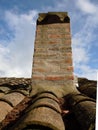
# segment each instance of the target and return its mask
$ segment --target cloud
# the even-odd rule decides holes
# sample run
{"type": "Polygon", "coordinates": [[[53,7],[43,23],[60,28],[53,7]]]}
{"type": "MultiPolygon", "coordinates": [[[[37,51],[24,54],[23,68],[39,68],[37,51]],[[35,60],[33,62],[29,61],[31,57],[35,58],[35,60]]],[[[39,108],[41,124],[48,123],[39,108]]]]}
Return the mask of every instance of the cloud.
{"type": "Polygon", "coordinates": [[[77,3],[78,8],[85,13],[92,14],[96,13],[97,9],[98,10],[95,4],[94,4],[89,0],[77,0],[76,5],[77,3]]]}
{"type": "Polygon", "coordinates": [[[30,11],[26,14],[18,14],[10,11],[6,11],[5,14],[5,20],[7,23],[9,28],[11,28],[13,30],[14,36],[11,40],[12,41],[7,41],[7,46],[4,46],[4,40],[0,45],[0,62],[1,60],[0,69],[0,76],[13,77],[29,77],[31,76],[32,66],[32,62],[33,50],[34,44],[35,26],[35,21],[34,17],[38,14],[37,13],[36,11],[30,11]]]}
{"type": "Polygon", "coordinates": [[[83,77],[87,78],[91,80],[97,80],[97,75],[98,69],[94,69],[87,65],[83,64],[84,65],[80,65],[78,69],[77,67],[78,72],[80,70],[82,71],[79,73],[78,74],[79,77],[83,77]]]}
{"type": "MultiPolygon", "coordinates": [[[[80,11],[78,14],[76,11],[76,15],[73,15],[72,18],[73,21],[72,21],[73,26],[72,26],[74,30],[73,32],[74,32],[72,37],[73,55],[73,61],[75,70],[75,74],[79,76],[86,77],[89,79],[93,79],[96,80],[97,78],[97,73],[98,69],[95,68],[90,65],[95,61],[93,60],[97,60],[97,55],[94,57],[92,57],[92,56],[94,52],[92,52],[92,48],[95,48],[95,52],[96,51],[98,46],[97,45],[97,41],[98,33],[96,32],[96,28],[98,25],[98,13],[97,15],[98,9],[98,5],[90,2],[90,0],[79,0],[76,2],[76,6],[80,11]],[[77,26],[75,26],[76,22],[74,25],[73,23],[76,19],[77,22],[77,26]]],[[[98,62],[94,63],[97,64],[97,63],[98,62]]]]}

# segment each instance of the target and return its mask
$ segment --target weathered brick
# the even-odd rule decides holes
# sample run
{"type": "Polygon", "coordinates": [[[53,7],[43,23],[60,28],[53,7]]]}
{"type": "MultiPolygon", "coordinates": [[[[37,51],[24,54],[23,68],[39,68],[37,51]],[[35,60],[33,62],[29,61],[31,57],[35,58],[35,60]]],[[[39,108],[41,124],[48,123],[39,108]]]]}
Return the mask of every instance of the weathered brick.
{"type": "Polygon", "coordinates": [[[44,63],[44,61],[40,59],[37,59],[35,56],[34,59],[33,65],[43,65],[44,63]]]}
{"type": "Polygon", "coordinates": [[[46,70],[42,68],[33,68],[33,72],[42,72],[40,73],[46,72],[46,70]]]}
{"type": "Polygon", "coordinates": [[[57,56],[56,52],[55,54],[50,54],[52,53],[48,54],[42,53],[37,54],[37,52],[34,56],[34,58],[38,58],[45,59],[53,57],[57,57],[57,56]]]}
{"type": "MultiPolygon", "coordinates": [[[[56,23],[58,24],[55,23],[53,24],[44,25],[46,26],[44,27],[51,28],[66,28],[64,29],[69,28],[70,28],[70,23],[56,23]]],[[[42,26],[42,25],[41,24],[41,26],[42,26]]]]}
{"type": "Polygon", "coordinates": [[[69,44],[66,46],[62,46],[60,49],[60,51],[64,52],[63,51],[67,52],[70,51],[71,53],[71,48],[69,44]]]}
{"type": "Polygon", "coordinates": [[[34,80],[44,80],[46,78],[44,76],[40,75],[34,75],[33,73],[32,78],[34,80]]]}
{"type": "Polygon", "coordinates": [[[65,57],[67,57],[71,58],[72,57],[72,53],[70,52],[64,52],[61,54],[65,57]]]}
{"type": "Polygon", "coordinates": [[[47,43],[51,44],[59,44],[59,42],[55,41],[51,41],[47,43]]]}
{"type": "Polygon", "coordinates": [[[54,75],[56,76],[50,75],[51,76],[46,76],[46,78],[44,79],[54,81],[60,80],[64,80],[65,76],[60,75],[62,76],[59,75],[54,75]]]}
{"type": "Polygon", "coordinates": [[[62,39],[63,43],[66,44],[70,44],[71,46],[71,39],[67,38],[69,39],[62,39]]]}
{"type": "Polygon", "coordinates": [[[61,61],[63,62],[60,63],[72,65],[72,59],[71,58],[67,58],[61,61]]]}
{"type": "Polygon", "coordinates": [[[34,52],[41,53],[42,51],[42,53],[46,51],[44,48],[36,48],[35,47],[34,52]]]}
{"type": "Polygon", "coordinates": [[[61,35],[59,34],[48,34],[48,38],[61,38],[61,35]]]}
{"type": "Polygon", "coordinates": [[[68,66],[66,69],[66,70],[74,72],[73,71],[73,66],[68,66]]]}
{"type": "MultiPolygon", "coordinates": [[[[65,38],[66,39],[70,39],[72,37],[70,36],[72,35],[68,34],[59,33],[61,34],[57,33],[59,34],[52,33],[54,34],[50,33],[52,34],[47,34],[48,36],[48,38],[56,39],[54,38],[60,39],[65,38]]],[[[52,30],[51,29],[51,31],[52,31],[52,30]]]]}
{"type": "Polygon", "coordinates": [[[49,46],[48,50],[51,51],[59,51],[59,48],[56,46],[53,47],[49,46]]]}
{"type": "MultiPolygon", "coordinates": [[[[60,64],[61,63],[59,59],[53,59],[55,60],[51,59],[46,61],[50,64],[52,64],[52,63],[56,65],[56,64],[60,64]]],[[[55,66],[54,65],[54,67],[55,67],[55,66]]]]}
{"type": "Polygon", "coordinates": [[[64,75],[49,75],[45,77],[45,80],[56,81],[69,80],[74,80],[74,76],[73,75],[69,75],[68,74],[64,75]]]}
{"type": "Polygon", "coordinates": [[[66,78],[64,79],[69,80],[74,80],[74,75],[69,75],[64,77],[66,78]]]}

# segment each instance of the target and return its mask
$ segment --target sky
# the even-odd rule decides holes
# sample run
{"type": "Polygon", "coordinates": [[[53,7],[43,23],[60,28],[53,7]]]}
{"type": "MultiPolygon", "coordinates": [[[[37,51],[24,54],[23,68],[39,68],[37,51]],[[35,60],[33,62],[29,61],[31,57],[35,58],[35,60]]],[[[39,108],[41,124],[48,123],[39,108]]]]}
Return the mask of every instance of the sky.
{"type": "Polygon", "coordinates": [[[33,52],[34,48],[35,33],[36,27],[36,22],[38,15],[38,13],[45,12],[45,13],[50,12],[56,11],[59,12],[68,12],[69,16],[70,16],[71,24],[72,46],[73,60],[74,70],[74,74],[80,77],[84,77],[90,79],[95,80],[97,79],[98,65],[97,67],[98,59],[98,6],[98,0],[92,0],[94,1],[88,0],[40,0],[0,0],[0,77],[31,77],[32,69],[33,52]]]}

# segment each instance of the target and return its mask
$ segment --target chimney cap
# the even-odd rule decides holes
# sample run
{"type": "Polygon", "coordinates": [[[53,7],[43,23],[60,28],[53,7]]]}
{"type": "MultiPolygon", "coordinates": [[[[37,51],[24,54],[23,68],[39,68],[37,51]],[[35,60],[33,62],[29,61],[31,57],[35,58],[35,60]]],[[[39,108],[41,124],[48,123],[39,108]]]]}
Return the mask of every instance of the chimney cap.
{"type": "Polygon", "coordinates": [[[70,21],[70,19],[67,12],[49,12],[47,13],[39,13],[39,18],[38,16],[37,24],[46,24],[59,23],[67,23],[65,22],[69,23],[70,21]],[[65,19],[66,19],[66,20],[65,21],[65,19]]]}

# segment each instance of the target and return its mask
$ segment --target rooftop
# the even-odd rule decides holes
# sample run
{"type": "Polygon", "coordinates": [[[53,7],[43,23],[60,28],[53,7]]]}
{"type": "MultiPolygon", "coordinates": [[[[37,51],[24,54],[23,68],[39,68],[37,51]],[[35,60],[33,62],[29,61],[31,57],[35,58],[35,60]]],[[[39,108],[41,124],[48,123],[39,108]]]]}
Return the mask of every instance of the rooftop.
{"type": "MultiPolygon", "coordinates": [[[[30,97],[30,94],[32,90],[31,85],[31,79],[29,78],[0,78],[0,115],[1,129],[6,129],[10,130],[12,129],[16,129],[16,125],[14,124],[17,124],[17,127],[20,123],[21,125],[25,118],[26,120],[25,125],[28,124],[28,118],[27,113],[29,114],[31,108],[31,110],[33,109],[32,106],[33,100],[35,100],[36,96],[35,94],[35,97],[30,97]]],[[[89,97],[91,101],[95,102],[96,98],[96,91],[97,83],[96,81],[92,81],[85,78],[78,78],[78,83],[79,85],[78,89],[81,93],[81,95],[86,96],[86,100],[88,96],[89,97]]],[[[79,123],[73,112],[69,109],[72,109],[70,108],[67,109],[71,111],[67,114],[64,114],[62,115],[64,123],[66,127],[66,130],[73,130],[73,129],[77,130],[81,128],[79,123]]],[[[63,103],[61,109],[62,107],[62,112],[64,108],[65,110],[65,106],[64,106],[66,100],[64,96],[62,99],[65,100],[63,103]]],[[[22,129],[23,126],[22,125],[18,127],[22,129]]],[[[32,126],[30,126],[27,125],[28,129],[32,126]]],[[[56,100],[61,101],[61,99],[56,99],[56,100]]],[[[66,108],[68,107],[70,106],[66,106],[66,108]]],[[[37,127],[36,125],[35,127],[37,127]]],[[[46,129],[48,130],[48,128],[46,129]]],[[[32,118],[31,119],[32,121],[32,118]]]]}

